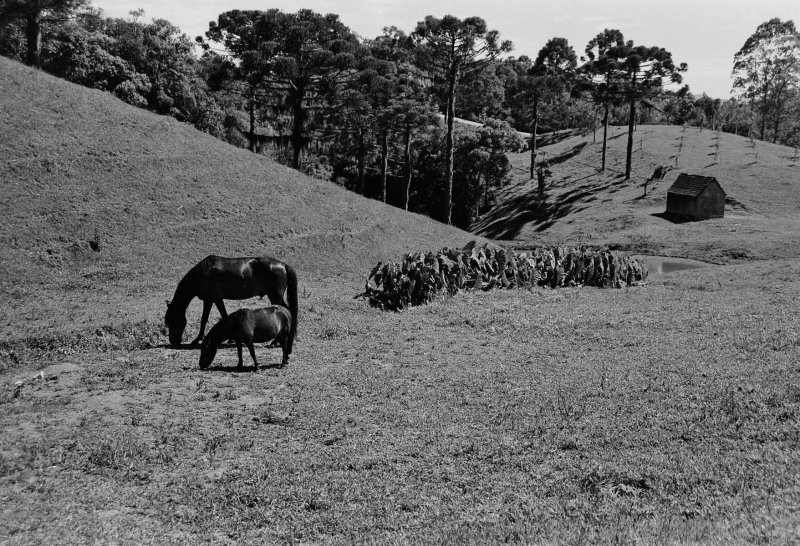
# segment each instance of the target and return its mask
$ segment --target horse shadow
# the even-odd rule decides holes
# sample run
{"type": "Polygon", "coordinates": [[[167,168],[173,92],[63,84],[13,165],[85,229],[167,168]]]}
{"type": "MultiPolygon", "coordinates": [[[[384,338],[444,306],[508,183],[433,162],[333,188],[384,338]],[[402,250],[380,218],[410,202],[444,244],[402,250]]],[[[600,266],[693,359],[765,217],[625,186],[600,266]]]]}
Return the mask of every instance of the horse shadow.
{"type": "Polygon", "coordinates": [[[281,369],[285,367],[279,363],[275,364],[260,364],[257,368],[253,365],[238,367],[238,365],[214,365],[204,370],[209,372],[213,371],[234,374],[256,373],[260,370],[269,369],[281,369]]]}
{"type": "Polygon", "coordinates": [[[196,350],[200,350],[200,345],[185,344],[183,343],[178,346],[174,346],[168,343],[161,343],[150,347],[154,348],[163,349],[168,349],[181,351],[196,350]]]}

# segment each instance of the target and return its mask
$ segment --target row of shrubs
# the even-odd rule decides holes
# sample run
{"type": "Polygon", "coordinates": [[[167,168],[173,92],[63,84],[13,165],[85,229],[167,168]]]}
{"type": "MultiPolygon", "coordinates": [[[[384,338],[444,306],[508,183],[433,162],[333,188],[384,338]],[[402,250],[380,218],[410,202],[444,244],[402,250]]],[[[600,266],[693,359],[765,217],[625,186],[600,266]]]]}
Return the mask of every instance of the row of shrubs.
{"type": "Polygon", "coordinates": [[[462,290],[476,289],[489,290],[495,288],[518,288],[582,286],[617,288],[645,283],[648,273],[645,261],[611,250],[568,247],[544,247],[517,253],[492,244],[478,244],[473,240],[462,249],[444,248],[436,252],[406,254],[401,262],[378,263],[368,277],[364,294],[372,305],[388,310],[400,310],[410,306],[428,303],[440,294],[454,294],[462,290]]]}

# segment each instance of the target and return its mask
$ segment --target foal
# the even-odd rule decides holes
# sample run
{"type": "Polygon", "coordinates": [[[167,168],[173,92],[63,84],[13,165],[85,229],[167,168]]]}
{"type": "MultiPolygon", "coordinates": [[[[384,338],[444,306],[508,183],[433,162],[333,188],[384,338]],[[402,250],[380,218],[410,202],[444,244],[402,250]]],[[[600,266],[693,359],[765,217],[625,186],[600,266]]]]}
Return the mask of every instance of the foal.
{"type": "Polygon", "coordinates": [[[282,367],[288,363],[290,334],[292,326],[292,315],[284,306],[275,305],[264,308],[254,309],[241,309],[221,319],[208,333],[202,342],[199,366],[202,370],[208,367],[214,359],[219,345],[226,340],[230,340],[236,343],[239,358],[238,367],[243,367],[242,344],[247,344],[256,370],[258,366],[253,343],[263,343],[274,342],[282,347],[283,351],[282,367]]]}

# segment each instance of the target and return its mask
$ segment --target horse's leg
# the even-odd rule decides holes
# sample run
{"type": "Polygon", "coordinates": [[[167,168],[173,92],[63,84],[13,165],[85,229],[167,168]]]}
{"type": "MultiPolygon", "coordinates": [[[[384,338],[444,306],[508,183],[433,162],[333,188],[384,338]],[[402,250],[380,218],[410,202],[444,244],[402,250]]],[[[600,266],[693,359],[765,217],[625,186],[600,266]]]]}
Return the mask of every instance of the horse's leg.
{"type": "Polygon", "coordinates": [[[240,340],[236,340],[236,343],[238,355],[238,368],[242,369],[243,365],[243,356],[242,343],[240,340]]]}
{"type": "Polygon", "coordinates": [[[191,343],[193,345],[199,344],[204,337],[204,333],[208,320],[212,305],[212,301],[208,300],[203,300],[203,310],[201,319],[200,330],[197,336],[191,343]]]}
{"type": "Polygon", "coordinates": [[[257,361],[253,343],[251,339],[250,341],[249,339],[248,344],[249,351],[254,363],[254,370],[258,370],[258,363],[257,361]]]}
{"type": "MultiPolygon", "coordinates": [[[[275,305],[280,305],[286,308],[286,309],[290,309],[282,293],[277,292],[273,292],[269,293],[268,296],[271,302],[275,305]]],[[[267,348],[274,348],[278,346],[283,346],[277,337],[267,345],[267,348]]],[[[291,316],[291,310],[290,313],[291,316]]],[[[291,319],[294,320],[294,318],[291,319]]]]}
{"type": "Polygon", "coordinates": [[[228,315],[224,305],[223,299],[219,299],[214,302],[222,318],[226,318],[228,315]]]}
{"type": "Polygon", "coordinates": [[[288,340],[284,339],[284,340],[281,346],[282,346],[283,356],[282,360],[281,367],[285,367],[288,363],[289,362],[289,358],[287,346],[288,344],[288,340]]]}

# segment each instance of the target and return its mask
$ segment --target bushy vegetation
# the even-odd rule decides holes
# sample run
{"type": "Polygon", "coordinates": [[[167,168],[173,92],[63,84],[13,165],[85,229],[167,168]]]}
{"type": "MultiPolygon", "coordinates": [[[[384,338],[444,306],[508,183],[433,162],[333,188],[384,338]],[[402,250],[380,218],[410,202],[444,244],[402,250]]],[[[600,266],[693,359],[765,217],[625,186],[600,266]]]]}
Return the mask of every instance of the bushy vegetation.
{"type": "Polygon", "coordinates": [[[492,244],[479,244],[473,241],[461,249],[444,248],[436,252],[407,253],[401,262],[378,263],[368,277],[364,295],[372,305],[387,310],[397,311],[411,306],[429,303],[438,296],[455,294],[464,290],[521,289],[591,286],[603,288],[620,288],[644,283],[649,275],[645,261],[606,249],[600,250],[567,247],[537,248],[529,252],[518,253],[492,244]]]}

